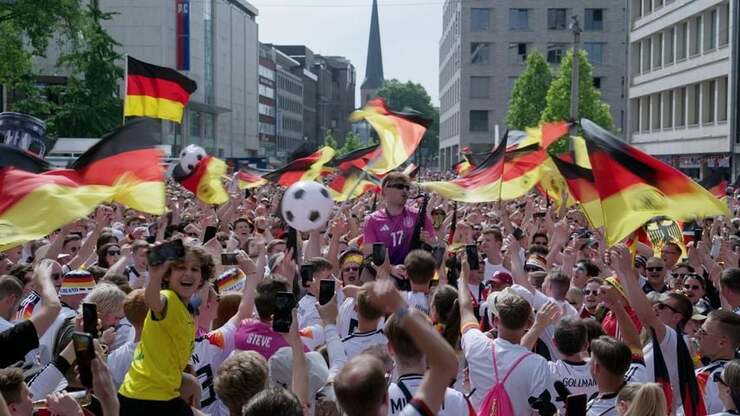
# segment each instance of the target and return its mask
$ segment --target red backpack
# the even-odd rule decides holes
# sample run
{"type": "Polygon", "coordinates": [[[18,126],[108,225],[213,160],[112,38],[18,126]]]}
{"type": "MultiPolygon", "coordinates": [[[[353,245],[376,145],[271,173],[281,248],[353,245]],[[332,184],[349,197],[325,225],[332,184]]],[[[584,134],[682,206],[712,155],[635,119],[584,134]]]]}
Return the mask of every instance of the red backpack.
{"type": "Polygon", "coordinates": [[[493,366],[495,378],[495,384],[489,391],[484,398],[479,410],[479,416],[516,416],[509,396],[504,387],[506,381],[516,367],[528,356],[533,352],[528,352],[519,357],[513,364],[502,379],[499,379],[495,347],[495,343],[492,342],[492,346],[493,366]]]}

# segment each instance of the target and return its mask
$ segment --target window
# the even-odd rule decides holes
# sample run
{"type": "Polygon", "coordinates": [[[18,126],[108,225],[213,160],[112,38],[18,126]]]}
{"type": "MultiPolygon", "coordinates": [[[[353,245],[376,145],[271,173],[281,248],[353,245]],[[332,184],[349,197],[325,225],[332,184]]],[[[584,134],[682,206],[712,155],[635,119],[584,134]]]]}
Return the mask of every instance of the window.
{"type": "Polygon", "coordinates": [[[716,80],[712,80],[704,83],[703,106],[703,123],[713,123],[715,118],[715,102],[716,80]]]}
{"type": "Polygon", "coordinates": [[[529,18],[528,9],[510,9],[510,30],[529,30],[529,18]]]}
{"type": "Polygon", "coordinates": [[[584,42],[584,49],[587,53],[588,57],[590,63],[595,64],[604,64],[603,49],[604,44],[600,43],[584,42]]]}
{"type": "Polygon", "coordinates": [[[509,62],[513,64],[518,64],[526,61],[528,48],[528,43],[509,43],[509,62]]]}
{"type": "Polygon", "coordinates": [[[490,9],[486,8],[472,8],[470,22],[471,32],[489,31],[490,13],[490,9]]]}
{"type": "Polygon", "coordinates": [[[548,30],[566,30],[566,17],[567,9],[559,8],[549,8],[548,11],[548,15],[547,26],[548,30]]]}
{"type": "Polygon", "coordinates": [[[653,58],[652,65],[654,70],[662,68],[662,55],[663,37],[663,33],[658,33],[655,37],[653,41],[653,58]]]}
{"type": "Polygon", "coordinates": [[[718,108],[717,120],[721,122],[727,122],[727,110],[728,106],[727,97],[727,86],[728,78],[724,77],[718,80],[719,84],[717,90],[717,110],[718,108]]]}
{"type": "Polygon", "coordinates": [[[717,32],[716,34],[717,26],[717,9],[712,9],[709,14],[708,19],[709,20],[705,26],[705,50],[711,50],[715,49],[717,42],[717,32]]]}
{"type": "Polygon", "coordinates": [[[584,30],[589,31],[604,31],[604,9],[591,9],[587,8],[585,11],[585,23],[584,30]]]}
{"type": "Polygon", "coordinates": [[[691,45],[690,56],[698,55],[701,51],[701,39],[702,17],[698,16],[692,21],[691,32],[691,45]]]}
{"type": "Polygon", "coordinates": [[[664,45],[664,66],[668,66],[673,64],[674,59],[674,51],[673,53],[674,44],[675,28],[671,27],[665,34],[664,39],[665,44],[664,45]]]}
{"type": "Polygon", "coordinates": [[[720,6],[719,23],[719,45],[724,46],[728,44],[729,40],[729,19],[730,17],[729,2],[720,6]]]}
{"type": "Polygon", "coordinates": [[[673,107],[674,95],[673,90],[669,90],[663,94],[663,101],[664,99],[663,108],[663,128],[668,129],[672,127],[673,121],[673,107]]]}
{"type": "Polygon", "coordinates": [[[676,58],[678,62],[682,61],[686,58],[687,54],[688,40],[688,22],[682,22],[677,26],[676,47],[676,58]]]}
{"type": "Polygon", "coordinates": [[[597,89],[601,89],[602,85],[602,77],[593,77],[592,81],[593,87],[597,89]]]}
{"type": "Polygon", "coordinates": [[[552,43],[547,45],[547,61],[552,64],[560,64],[561,61],[566,52],[567,46],[566,44],[556,43],[552,43]]]}
{"type": "Polygon", "coordinates": [[[677,89],[675,95],[675,117],[676,127],[679,128],[684,127],[686,123],[686,100],[687,88],[683,87],[677,89]]]}
{"type": "Polygon", "coordinates": [[[688,125],[695,125],[699,124],[700,120],[700,106],[701,84],[696,84],[687,88],[689,96],[688,101],[688,125]]]}
{"type": "Polygon", "coordinates": [[[471,64],[489,64],[489,56],[490,44],[483,42],[471,42],[471,64]]]}
{"type": "Polygon", "coordinates": [[[490,77],[484,76],[471,76],[470,91],[470,98],[490,98],[490,77]]]}
{"type": "Polygon", "coordinates": [[[470,132],[485,132],[489,131],[488,122],[488,116],[489,112],[485,110],[470,110],[470,132]]]}

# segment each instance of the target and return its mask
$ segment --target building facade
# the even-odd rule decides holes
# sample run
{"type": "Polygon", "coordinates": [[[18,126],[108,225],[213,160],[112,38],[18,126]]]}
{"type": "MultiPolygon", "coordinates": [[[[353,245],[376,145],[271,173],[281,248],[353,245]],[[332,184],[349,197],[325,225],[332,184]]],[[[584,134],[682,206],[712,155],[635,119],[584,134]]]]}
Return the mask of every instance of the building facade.
{"type": "Polygon", "coordinates": [[[593,67],[594,85],[600,89],[603,100],[610,105],[615,127],[621,131],[624,126],[626,36],[624,4],[613,0],[563,0],[556,2],[546,2],[531,0],[473,0],[465,2],[446,0],[443,7],[443,33],[439,44],[440,130],[440,168],[449,169],[458,159],[463,148],[468,147],[475,151],[489,151],[506,129],[504,122],[512,89],[516,79],[523,70],[526,57],[536,47],[556,70],[567,50],[573,46],[573,35],[569,27],[571,16],[577,15],[582,27],[581,46],[588,54],[593,67]]]}
{"type": "Polygon", "coordinates": [[[702,167],[719,169],[730,175],[739,145],[736,131],[737,59],[737,24],[738,4],[736,0],[629,0],[629,25],[628,138],[630,143],[696,177],[700,177],[702,167]]]}
{"type": "Polygon", "coordinates": [[[258,113],[259,125],[258,130],[260,154],[272,159],[271,163],[277,163],[277,150],[276,103],[276,60],[274,50],[267,46],[261,44],[259,53],[258,84],[258,113]]]}

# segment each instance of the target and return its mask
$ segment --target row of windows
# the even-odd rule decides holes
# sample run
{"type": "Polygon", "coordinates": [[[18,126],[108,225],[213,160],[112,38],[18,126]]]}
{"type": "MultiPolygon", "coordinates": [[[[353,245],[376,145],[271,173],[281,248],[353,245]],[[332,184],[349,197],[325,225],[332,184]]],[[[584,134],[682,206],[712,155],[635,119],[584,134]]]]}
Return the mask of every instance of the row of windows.
{"type": "Polygon", "coordinates": [[[293,94],[302,96],[303,92],[303,89],[301,84],[294,81],[283,76],[278,73],[278,88],[285,90],[293,94]]]}
{"type": "Polygon", "coordinates": [[[461,60],[460,58],[461,54],[461,46],[459,43],[454,49],[452,55],[443,66],[440,71],[439,76],[439,85],[444,86],[451,79],[455,72],[459,69],[461,60]]]}
{"type": "Polygon", "coordinates": [[[702,54],[714,51],[719,47],[723,47],[729,45],[729,20],[730,16],[729,3],[724,3],[685,20],[641,40],[631,44],[631,72],[633,76],[648,73],[702,54]]]}
{"type": "Polygon", "coordinates": [[[655,11],[659,10],[663,7],[668,5],[674,3],[675,0],[631,0],[631,11],[633,20],[646,16],[650,14],[655,11]]]}
{"type": "Polygon", "coordinates": [[[273,99],[275,98],[275,89],[261,84],[260,83],[258,87],[259,95],[273,99]]]}
{"type": "Polygon", "coordinates": [[[456,111],[452,116],[440,122],[440,137],[442,140],[458,135],[460,132],[460,113],[456,111]]]}
{"type": "Polygon", "coordinates": [[[259,65],[258,68],[258,74],[263,77],[269,80],[274,81],[275,81],[275,71],[269,68],[259,65]]]}
{"type": "Polygon", "coordinates": [[[259,125],[259,133],[271,135],[275,135],[276,126],[273,124],[266,123],[260,122],[259,125]]]}
{"type": "MultiPolygon", "coordinates": [[[[472,8],[470,16],[470,32],[486,32],[497,26],[493,24],[493,10],[490,8],[472,8]]],[[[523,8],[513,8],[509,10],[509,30],[529,30],[538,28],[532,28],[530,22],[535,10],[523,8]]],[[[565,8],[547,8],[547,30],[567,30],[569,15],[572,11],[565,8]]],[[[585,8],[584,15],[583,29],[586,31],[604,31],[605,9],[599,8],[585,8]]]]}
{"type": "Polygon", "coordinates": [[[631,99],[630,104],[632,112],[632,132],[637,133],[684,128],[688,126],[708,125],[726,122],[728,117],[728,95],[727,91],[728,77],[722,77],[654,94],[631,99]]]}
{"type": "MultiPolygon", "coordinates": [[[[473,64],[486,65],[491,64],[492,50],[495,44],[487,42],[470,42],[470,62],[473,64]]],[[[532,43],[517,43],[513,42],[508,44],[508,60],[510,64],[521,64],[526,61],[528,55],[532,49],[532,43]]],[[[583,42],[583,49],[587,53],[590,64],[606,64],[605,48],[606,44],[599,42],[583,42]]],[[[547,58],[548,62],[556,64],[560,63],[569,45],[561,43],[547,43],[547,58]]]]}
{"type": "Polygon", "coordinates": [[[442,109],[450,108],[451,107],[460,101],[460,78],[458,78],[440,97],[440,105],[442,109]]]}
{"type": "Polygon", "coordinates": [[[290,99],[283,96],[278,95],[277,100],[277,105],[279,109],[289,111],[295,113],[301,114],[303,112],[303,108],[302,103],[290,99]]]}
{"type": "Polygon", "coordinates": [[[259,114],[265,115],[268,116],[275,117],[276,113],[275,111],[275,107],[267,104],[259,103],[259,114]]]}
{"type": "Polygon", "coordinates": [[[296,120],[286,117],[282,117],[281,125],[283,129],[295,132],[303,133],[303,124],[302,120],[296,120]]]}

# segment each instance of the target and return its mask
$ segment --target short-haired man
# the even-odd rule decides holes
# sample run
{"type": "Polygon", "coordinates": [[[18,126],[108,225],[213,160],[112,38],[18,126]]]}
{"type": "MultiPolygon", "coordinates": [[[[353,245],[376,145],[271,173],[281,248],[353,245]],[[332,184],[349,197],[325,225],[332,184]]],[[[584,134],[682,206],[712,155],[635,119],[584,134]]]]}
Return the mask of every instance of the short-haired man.
{"type": "Polygon", "coordinates": [[[723,270],[720,276],[720,283],[721,297],[724,298],[723,307],[727,307],[731,310],[740,315],[740,268],[733,267],[723,270]]]}
{"type": "Polygon", "coordinates": [[[357,356],[371,346],[379,344],[384,345],[388,343],[382,329],[378,328],[380,320],[383,316],[383,310],[372,303],[370,297],[373,290],[377,282],[368,282],[362,286],[357,295],[356,299],[356,303],[358,318],[358,326],[356,331],[350,335],[342,339],[342,344],[344,348],[347,360],[357,356]]]}
{"type": "MultiPolygon", "coordinates": [[[[395,288],[392,281],[386,279],[372,286],[373,305],[384,313],[391,313],[395,315],[401,330],[406,332],[415,342],[425,357],[428,365],[422,381],[410,401],[398,414],[402,416],[429,416],[437,414],[444,402],[447,387],[457,374],[457,360],[451,347],[428,323],[427,319],[422,313],[407,306],[401,294],[395,288]]],[[[347,416],[385,416],[389,414],[389,407],[386,370],[380,360],[369,354],[360,354],[349,361],[339,372],[333,382],[338,405],[347,416]]]]}
{"type": "Polygon", "coordinates": [[[679,260],[682,254],[682,250],[680,246],[672,241],[667,243],[662,247],[661,252],[661,257],[667,270],[672,270],[679,260]]]}
{"type": "Polygon", "coordinates": [[[598,388],[598,395],[590,400],[587,405],[587,416],[617,416],[616,403],[617,395],[626,383],[624,377],[631,363],[631,351],[627,345],[608,336],[601,336],[591,342],[591,373],[598,388]]]}
{"type": "Polygon", "coordinates": [[[149,244],[143,240],[135,240],[131,246],[131,256],[134,264],[127,266],[123,274],[128,277],[129,283],[133,289],[145,287],[148,281],[148,264],[147,255],[149,244]]]}
{"type": "MultiPolygon", "coordinates": [[[[313,268],[312,280],[301,283],[306,292],[302,298],[298,301],[298,324],[301,329],[314,325],[321,325],[321,320],[315,306],[320,293],[320,282],[323,280],[334,280],[332,274],[333,266],[329,261],[321,257],[314,257],[305,261],[305,264],[311,265],[313,268]]],[[[345,299],[341,295],[337,301],[341,303],[345,299]]],[[[337,293],[342,293],[340,289],[337,293]]]]}
{"type": "MultiPolygon", "coordinates": [[[[555,415],[556,409],[553,402],[556,396],[552,376],[547,363],[543,357],[533,354],[520,344],[522,338],[532,321],[532,308],[524,298],[515,294],[506,293],[496,297],[493,324],[497,329],[498,337],[492,341],[480,331],[478,322],[474,314],[470,294],[465,290],[459,290],[459,302],[462,338],[462,348],[469,367],[469,377],[473,392],[470,399],[475,408],[480,407],[486,394],[497,382],[507,377],[504,387],[509,396],[516,415],[531,414],[533,410],[538,410],[541,416],[555,415]],[[496,355],[496,369],[494,369],[493,355],[496,355]]],[[[461,280],[463,288],[468,282],[469,268],[467,260],[463,259],[461,280]]]]}
{"type": "Polygon", "coordinates": [[[485,254],[486,260],[484,263],[483,276],[483,283],[485,284],[489,282],[495,273],[500,272],[504,272],[511,273],[508,269],[503,266],[503,260],[501,250],[503,242],[503,236],[501,232],[498,228],[487,228],[482,231],[481,235],[478,239],[478,244],[481,252],[485,254]]]}
{"type": "MultiPolygon", "coordinates": [[[[390,264],[395,265],[402,264],[411,249],[412,237],[419,213],[417,209],[406,206],[411,186],[409,176],[399,172],[391,172],[383,178],[381,186],[381,194],[385,203],[383,208],[374,212],[368,217],[363,230],[364,251],[368,253],[373,243],[384,243],[388,251],[390,264]]],[[[431,219],[428,214],[425,214],[422,231],[427,233],[430,238],[435,235],[431,219]]]]}
{"type": "Polygon", "coordinates": [[[656,292],[661,293],[667,292],[669,289],[665,282],[667,272],[664,260],[662,258],[652,257],[647,260],[646,269],[646,276],[647,280],[642,287],[644,293],[656,292]]]}
{"type": "Polygon", "coordinates": [[[253,397],[267,386],[268,374],[267,362],[261,355],[253,351],[240,351],[234,353],[221,364],[214,382],[215,391],[222,403],[228,408],[230,416],[241,416],[243,407],[253,397]]]}
{"type": "Polygon", "coordinates": [[[11,416],[31,416],[34,412],[32,399],[32,395],[24,380],[23,374],[21,370],[17,368],[4,368],[0,370],[0,392],[7,406],[11,416]]]}
{"type": "Polygon", "coordinates": [[[583,320],[572,318],[564,318],[556,324],[553,342],[561,356],[560,360],[548,363],[556,383],[560,382],[572,394],[585,394],[590,398],[597,390],[596,384],[591,374],[590,363],[582,359],[588,347],[587,328],[583,320]]]}
{"type": "Polygon", "coordinates": [[[21,300],[22,299],[23,287],[19,281],[13,276],[6,275],[4,276],[0,276],[0,333],[12,327],[11,319],[13,320],[21,300]]]}
{"type": "MultiPolygon", "coordinates": [[[[388,349],[393,358],[398,375],[397,380],[388,386],[388,392],[390,408],[388,414],[394,416],[400,413],[403,408],[409,403],[422,382],[422,375],[426,368],[425,358],[420,348],[414,340],[401,326],[397,316],[391,316],[385,326],[385,333],[388,339],[388,349]]],[[[461,416],[467,414],[476,414],[463,394],[451,388],[447,388],[443,405],[438,415],[442,416],[449,415],[461,416]]]]}
{"type": "Polygon", "coordinates": [[[406,257],[404,263],[408,279],[411,287],[410,291],[405,292],[407,302],[410,306],[419,310],[428,315],[430,311],[429,300],[429,295],[430,283],[434,276],[436,268],[436,263],[432,254],[424,250],[412,250],[406,257]]]}
{"type": "Polygon", "coordinates": [[[720,413],[724,408],[719,396],[719,390],[716,379],[717,374],[721,374],[727,363],[735,357],[735,352],[740,345],[740,316],[730,311],[717,310],[709,313],[708,317],[697,332],[697,336],[699,343],[699,351],[703,357],[711,360],[708,365],[696,370],[697,379],[700,385],[700,390],[704,392],[704,403],[708,414],[720,413]]]}

